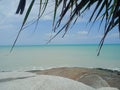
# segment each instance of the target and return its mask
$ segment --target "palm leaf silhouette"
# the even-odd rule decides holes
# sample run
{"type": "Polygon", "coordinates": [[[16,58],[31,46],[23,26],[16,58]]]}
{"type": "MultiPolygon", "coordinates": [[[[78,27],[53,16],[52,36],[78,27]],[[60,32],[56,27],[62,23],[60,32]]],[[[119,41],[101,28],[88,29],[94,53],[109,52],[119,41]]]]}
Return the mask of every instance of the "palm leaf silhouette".
{"type": "Polygon", "coordinates": [[[20,0],[18,7],[16,11],[16,13],[17,15],[20,11],[20,15],[21,13],[22,15],[25,8],[26,0],[20,0]]]}
{"type": "MultiPolygon", "coordinates": [[[[95,6],[91,15],[89,18],[89,22],[95,23],[98,19],[101,20],[100,25],[100,26],[102,25],[104,20],[105,20],[104,34],[99,44],[99,48],[98,55],[100,54],[100,51],[103,45],[105,39],[108,33],[112,30],[114,30],[113,27],[114,29],[117,25],[118,29],[118,30],[120,34],[120,0],[54,0],[54,2],[53,2],[55,6],[54,9],[53,26],[53,31],[56,32],[56,35],[52,37],[49,41],[49,42],[57,36],[60,32],[64,31],[63,38],[64,36],[70,28],[70,26],[74,25],[81,15],[86,12],[87,14],[87,9],[88,11],[91,6],[95,5],[95,6]],[[61,9],[59,17],[56,17],[57,10],[60,6],[61,7],[63,8],[61,9]],[[69,17],[66,23],[63,26],[62,22],[66,16],[68,17],[69,17]],[[68,14],[70,11],[70,15],[68,16],[67,16],[67,12],[68,14]]],[[[37,20],[39,20],[41,16],[42,16],[46,9],[46,7],[50,0],[40,0],[40,7],[39,9],[43,12],[38,12],[40,13],[37,20]],[[43,3],[45,4],[42,4],[43,3]]],[[[21,10],[21,15],[24,10],[25,4],[20,4],[21,3],[25,0],[20,0],[20,1],[19,5],[22,5],[17,7],[19,8],[19,7],[21,8],[17,10],[19,11],[21,10]]],[[[28,19],[24,20],[26,19],[23,20],[25,21],[28,19]]],[[[22,28],[24,25],[23,23],[23,25],[22,28]]],[[[16,42],[15,40],[15,42],[14,45],[16,42]]]]}

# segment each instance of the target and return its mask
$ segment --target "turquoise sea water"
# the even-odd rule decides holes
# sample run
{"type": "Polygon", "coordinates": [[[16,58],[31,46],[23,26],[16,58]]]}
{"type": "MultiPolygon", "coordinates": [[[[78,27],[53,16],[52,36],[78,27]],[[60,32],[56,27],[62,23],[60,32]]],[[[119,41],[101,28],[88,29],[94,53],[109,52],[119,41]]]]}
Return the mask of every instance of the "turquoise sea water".
{"type": "Polygon", "coordinates": [[[0,71],[7,71],[20,70],[43,69],[55,67],[61,67],[65,66],[70,67],[83,67],[106,68],[120,68],[120,46],[119,44],[115,44],[113,45],[104,45],[101,51],[101,52],[100,56],[97,56],[97,53],[98,45],[49,45],[31,46],[16,46],[12,52],[13,53],[9,53],[9,51],[11,47],[9,46],[0,46],[0,71]]]}

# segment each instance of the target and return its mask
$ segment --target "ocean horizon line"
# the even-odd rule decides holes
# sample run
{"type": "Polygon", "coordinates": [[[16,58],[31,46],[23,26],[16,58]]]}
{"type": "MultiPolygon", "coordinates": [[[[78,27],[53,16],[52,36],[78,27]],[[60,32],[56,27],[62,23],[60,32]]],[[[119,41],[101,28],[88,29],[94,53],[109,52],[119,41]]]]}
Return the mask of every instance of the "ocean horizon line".
{"type": "Polygon", "coordinates": [[[75,44],[69,45],[64,44],[60,45],[41,45],[23,46],[15,46],[13,51],[12,53],[8,53],[11,48],[11,46],[6,46],[0,47],[0,69],[4,71],[7,70],[15,70],[27,67],[33,68],[31,67],[39,67],[39,66],[44,68],[45,67],[65,66],[72,66],[79,67],[77,66],[84,67],[94,67],[111,68],[119,68],[120,64],[120,57],[119,53],[120,49],[120,44],[105,44],[102,49],[100,56],[97,57],[97,52],[99,48],[99,45],[97,44],[75,44]]]}
{"type": "MultiPolygon", "coordinates": [[[[15,47],[23,46],[27,46],[25,47],[30,46],[81,46],[86,45],[84,46],[91,45],[99,46],[99,44],[32,44],[34,45],[30,44],[32,45],[15,45],[15,47]]],[[[105,45],[120,45],[120,43],[116,43],[108,44],[110,43],[106,44],[108,43],[104,44],[103,43],[103,47],[105,45]]],[[[12,47],[12,45],[0,45],[1,48],[2,46],[5,47],[5,46],[8,47],[12,47]]]]}

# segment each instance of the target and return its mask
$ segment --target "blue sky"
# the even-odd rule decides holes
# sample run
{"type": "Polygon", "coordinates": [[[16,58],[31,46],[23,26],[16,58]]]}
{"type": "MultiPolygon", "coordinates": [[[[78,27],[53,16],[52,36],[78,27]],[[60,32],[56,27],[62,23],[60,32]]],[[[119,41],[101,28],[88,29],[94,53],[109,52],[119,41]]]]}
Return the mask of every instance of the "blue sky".
{"type": "MultiPolygon", "coordinates": [[[[59,35],[54,39],[52,41],[50,44],[99,44],[100,41],[103,35],[104,27],[102,26],[100,31],[98,30],[99,24],[99,20],[95,23],[90,32],[89,31],[90,25],[86,25],[88,20],[88,18],[90,16],[88,13],[82,16],[85,16],[80,18],[74,27],[68,31],[68,32],[64,38],[62,38],[62,33],[59,35]]],[[[15,1],[7,0],[0,0],[0,20],[0,45],[12,45],[16,37],[22,23],[23,17],[24,19],[24,14],[22,15],[16,15],[15,13],[19,0],[13,0],[15,1]]],[[[53,11],[53,3],[50,2],[46,11],[46,13],[40,20],[37,29],[34,31],[35,26],[33,25],[30,26],[24,30],[22,32],[16,44],[19,45],[37,45],[46,44],[49,39],[52,36],[56,34],[52,32],[52,21],[53,15],[52,13],[48,14],[46,14],[52,11],[53,11]]],[[[117,28],[114,29],[114,30],[109,33],[105,41],[105,43],[110,43],[108,44],[116,43],[120,43],[120,41],[117,28]]],[[[29,21],[30,21],[36,18],[38,13],[38,2],[36,2],[34,8],[33,8],[28,20],[29,21]]],[[[27,0],[27,3],[30,4],[28,3],[32,0],[27,0]]],[[[92,9],[87,12],[91,13],[92,11],[92,9]]],[[[26,10],[28,6],[28,5],[27,5],[26,10]]]]}

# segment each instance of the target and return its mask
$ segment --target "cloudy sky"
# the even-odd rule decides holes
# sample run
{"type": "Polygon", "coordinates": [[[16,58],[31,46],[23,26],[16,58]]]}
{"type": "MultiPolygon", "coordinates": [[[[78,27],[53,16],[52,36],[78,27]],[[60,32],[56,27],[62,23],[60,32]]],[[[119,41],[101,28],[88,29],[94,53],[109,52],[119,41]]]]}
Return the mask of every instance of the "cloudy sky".
{"type": "MultiPolygon", "coordinates": [[[[78,21],[72,29],[71,28],[63,39],[62,36],[63,32],[50,42],[50,44],[99,44],[100,40],[101,39],[103,35],[104,28],[102,25],[100,31],[99,29],[99,20],[96,22],[92,28],[91,30],[90,27],[90,23],[88,26],[87,23],[89,15],[88,13],[82,16],[84,16],[85,17],[80,17],[78,21]]],[[[0,0],[0,45],[12,45],[14,41],[21,26],[25,13],[22,15],[17,15],[15,14],[19,1],[20,0],[0,0]]],[[[23,30],[16,44],[19,45],[37,45],[46,44],[49,39],[52,36],[56,34],[52,32],[52,24],[53,14],[51,13],[53,10],[54,3],[51,1],[49,4],[45,14],[41,18],[38,25],[37,29],[35,31],[35,24],[31,25],[23,30]]],[[[117,29],[116,27],[114,30],[109,33],[105,41],[105,43],[110,43],[108,44],[116,43],[120,43],[120,41],[117,29]]],[[[28,19],[28,25],[32,23],[32,21],[36,19],[38,12],[39,2],[36,1],[34,7],[28,19]]],[[[27,5],[25,10],[27,9],[29,4],[31,0],[27,0],[27,5]]],[[[87,12],[91,13],[92,11],[92,9],[87,12]]]]}

